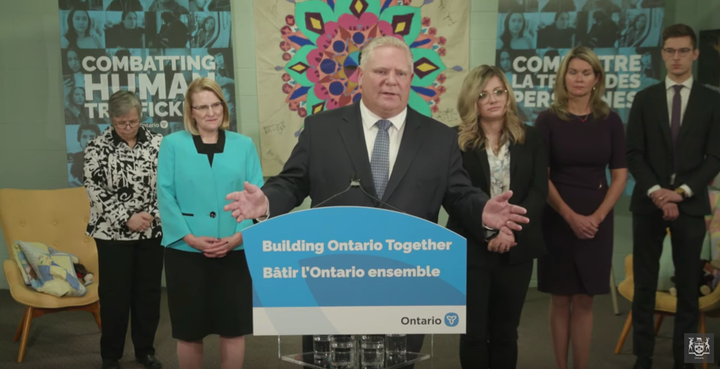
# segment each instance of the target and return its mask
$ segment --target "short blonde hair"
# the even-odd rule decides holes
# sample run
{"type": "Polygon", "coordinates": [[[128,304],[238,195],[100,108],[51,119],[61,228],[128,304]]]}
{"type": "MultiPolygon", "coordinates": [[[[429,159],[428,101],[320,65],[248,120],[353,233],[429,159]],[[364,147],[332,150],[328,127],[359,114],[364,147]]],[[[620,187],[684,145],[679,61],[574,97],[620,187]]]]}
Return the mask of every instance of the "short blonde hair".
{"type": "Polygon", "coordinates": [[[610,109],[606,102],[602,100],[605,90],[605,74],[601,63],[598,57],[590,48],[583,46],[578,46],[569,51],[563,60],[556,76],[556,80],[554,88],[554,100],[549,109],[560,118],[567,121],[569,118],[568,106],[569,94],[566,87],[566,81],[565,77],[568,71],[570,62],[576,58],[586,61],[592,67],[594,74],[599,78],[594,90],[591,93],[590,104],[593,118],[598,119],[606,118],[610,114],[610,109]]]}
{"type": "Polygon", "coordinates": [[[224,95],[221,88],[217,82],[209,78],[203,77],[195,80],[189,85],[185,95],[185,104],[183,121],[185,130],[194,135],[199,135],[197,124],[192,116],[192,95],[204,91],[209,91],[214,93],[222,103],[223,109],[223,120],[220,128],[226,130],[230,127],[229,109],[224,95]]]}
{"type": "Polygon", "coordinates": [[[372,56],[374,49],[387,46],[398,48],[406,52],[408,57],[409,71],[412,74],[414,70],[414,64],[412,52],[407,44],[402,40],[393,36],[381,36],[373,39],[366,45],[362,48],[360,59],[360,68],[365,69],[372,56]]]}
{"type": "Polygon", "coordinates": [[[507,91],[506,111],[500,141],[500,146],[504,145],[508,140],[520,144],[524,143],[525,137],[525,126],[517,114],[517,103],[511,85],[500,68],[489,65],[482,65],[471,70],[465,78],[460,91],[457,106],[458,112],[461,119],[459,130],[458,144],[463,151],[470,151],[488,144],[487,138],[479,124],[480,114],[478,107],[478,102],[480,95],[488,82],[493,77],[498,77],[507,91]]]}

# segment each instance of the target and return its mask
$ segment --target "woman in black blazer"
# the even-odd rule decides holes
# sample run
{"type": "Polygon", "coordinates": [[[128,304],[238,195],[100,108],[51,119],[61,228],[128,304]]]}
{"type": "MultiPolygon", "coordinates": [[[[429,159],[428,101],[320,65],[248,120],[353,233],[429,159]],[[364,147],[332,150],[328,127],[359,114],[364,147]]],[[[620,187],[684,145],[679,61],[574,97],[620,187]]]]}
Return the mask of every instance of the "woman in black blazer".
{"type": "Polygon", "coordinates": [[[460,338],[460,360],[463,368],[483,369],[515,368],[517,360],[517,329],[533,268],[533,260],[546,252],[540,228],[540,217],[545,206],[548,192],[547,156],[541,135],[533,128],[522,123],[516,114],[517,105],[511,86],[501,70],[494,66],[483,65],[472,70],[464,80],[458,103],[458,109],[462,122],[458,128],[459,145],[462,151],[464,166],[473,184],[492,197],[508,190],[514,191],[510,202],[525,208],[530,222],[518,233],[505,228],[498,232],[486,231],[486,239],[478,239],[473,230],[464,228],[460,219],[450,217],[447,227],[467,239],[467,333],[460,338]]]}

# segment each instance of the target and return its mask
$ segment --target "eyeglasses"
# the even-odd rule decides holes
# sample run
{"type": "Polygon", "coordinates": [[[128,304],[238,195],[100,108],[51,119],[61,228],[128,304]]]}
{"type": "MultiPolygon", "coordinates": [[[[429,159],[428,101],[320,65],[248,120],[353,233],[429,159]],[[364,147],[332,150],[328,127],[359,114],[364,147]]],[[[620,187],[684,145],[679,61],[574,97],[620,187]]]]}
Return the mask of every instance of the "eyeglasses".
{"type": "Polygon", "coordinates": [[[134,120],[130,121],[117,121],[112,123],[118,128],[125,128],[129,127],[131,128],[135,128],[140,125],[140,121],[138,120],[134,120]]]}
{"type": "Polygon", "coordinates": [[[692,50],[691,48],[685,48],[677,49],[669,48],[665,48],[661,50],[664,51],[662,52],[669,56],[673,56],[677,53],[678,53],[680,57],[684,57],[688,55],[692,50]]]}
{"type": "Polygon", "coordinates": [[[495,90],[491,93],[484,93],[484,92],[479,95],[479,100],[482,101],[488,101],[491,94],[495,96],[498,99],[504,98],[507,92],[507,90],[501,89],[497,89],[499,90],[495,90]]]}
{"type": "Polygon", "coordinates": [[[214,112],[218,113],[222,111],[223,106],[223,102],[217,102],[210,105],[208,105],[192,106],[192,108],[199,112],[200,114],[205,115],[208,113],[211,108],[214,112]]]}

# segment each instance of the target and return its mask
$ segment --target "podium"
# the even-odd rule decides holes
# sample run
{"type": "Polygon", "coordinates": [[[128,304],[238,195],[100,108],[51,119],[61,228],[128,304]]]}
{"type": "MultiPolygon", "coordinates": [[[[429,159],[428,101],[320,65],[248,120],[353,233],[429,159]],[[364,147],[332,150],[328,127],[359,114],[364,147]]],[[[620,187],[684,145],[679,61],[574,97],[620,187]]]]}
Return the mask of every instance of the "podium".
{"type": "MultiPolygon", "coordinates": [[[[326,207],[299,211],[279,216],[246,228],[243,232],[245,253],[253,283],[253,316],[254,336],[278,336],[278,356],[281,360],[310,368],[335,368],[314,364],[313,351],[305,352],[283,350],[283,336],[318,335],[358,335],[425,334],[424,349],[429,345],[430,353],[414,352],[410,346],[405,357],[398,362],[385,360],[384,368],[399,368],[425,360],[432,360],[433,334],[465,334],[466,311],[466,239],[439,225],[417,217],[394,211],[364,207],[326,207]]],[[[356,368],[362,368],[358,360],[356,368]]]]}

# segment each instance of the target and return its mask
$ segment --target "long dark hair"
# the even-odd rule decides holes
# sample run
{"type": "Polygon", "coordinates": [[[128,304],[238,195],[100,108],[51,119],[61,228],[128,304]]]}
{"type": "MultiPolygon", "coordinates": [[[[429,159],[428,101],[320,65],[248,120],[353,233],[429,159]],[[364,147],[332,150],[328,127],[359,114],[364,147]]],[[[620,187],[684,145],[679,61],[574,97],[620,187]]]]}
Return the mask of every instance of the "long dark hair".
{"type": "Polygon", "coordinates": [[[76,12],[80,11],[85,13],[88,19],[88,24],[87,28],[85,32],[86,36],[90,36],[90,30],[92,27],[92,19],[89,15],[87,10],[73,8],[69,13],[67,19],[67,23],[68,27],[64,36],[68,42],[68,47],[77,47],[77,43],[78,35],[75,29],[73,19],[76,12]]]}
{"type": "Polygon", "coordinates": [[[71,52],[75,53],[76,57],[77,57],[80,64],[80,71],[82,71],[82,56],[79,50],[76,47],[70,46],[62,51],[63,56],[62,61],[62,71],[63,75],[70,75],[74,73],[71,69],[69,65],[69,60],[68,56],[71,52]]]}
{"type": "Polygon", "coordinates": [[[523,26],[518,35],[518,37],[522,37],[524,33],[527,28],[527,21],[523,13],[517,12],[511,12],[506,15],[504,22],[504,31],[500,38],[503,44],[503,47],[511,48],[512,35],[509,30],[509,24],[511,17],[515,14],[519,14],[522,18],[523,22],[523,26]]]}

